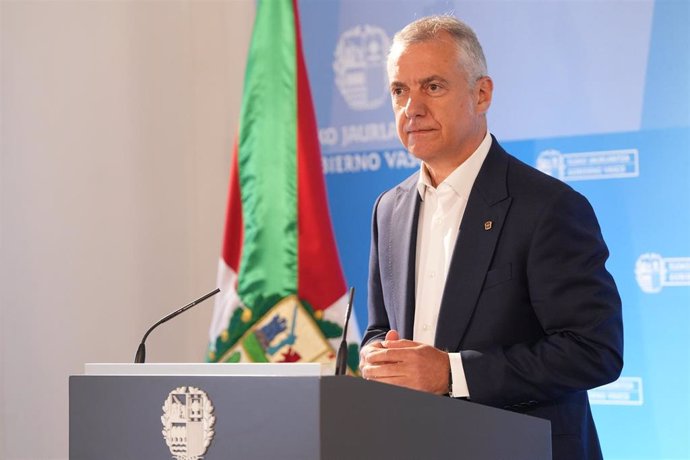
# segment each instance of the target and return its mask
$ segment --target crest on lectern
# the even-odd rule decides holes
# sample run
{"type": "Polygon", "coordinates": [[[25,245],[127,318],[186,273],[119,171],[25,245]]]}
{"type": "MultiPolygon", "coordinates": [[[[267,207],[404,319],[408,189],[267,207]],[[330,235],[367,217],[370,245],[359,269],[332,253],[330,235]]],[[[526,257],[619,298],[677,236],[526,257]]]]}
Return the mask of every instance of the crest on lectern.
{"type": "Polygon", "coordinates": [[[163,415],[161,419],[163,426],[162,434],[175,460],[198,460],[203,458],[213,438],[215,420],[213,405],[205,392],[199,388],[182,386],[175,389],[170,392],[163,405],[163,415]]]}

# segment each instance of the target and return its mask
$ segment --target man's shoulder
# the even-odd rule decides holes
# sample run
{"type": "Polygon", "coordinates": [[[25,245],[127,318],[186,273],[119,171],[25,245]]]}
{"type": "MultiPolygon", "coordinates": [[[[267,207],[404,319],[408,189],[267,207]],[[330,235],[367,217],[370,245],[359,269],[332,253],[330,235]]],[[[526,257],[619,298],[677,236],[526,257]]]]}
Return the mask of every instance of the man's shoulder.
{"type": "Polygon", "coordinates": [[[550,194],[574,190],[569,185],[558,179],[545,173],[526,163],[509,153],[496,143],[497,150],[496,154],[503,157],[503,161],[507,161],[507,179],[509,190],[513,193],[524,190],[539,195],[546,194],[550,194]]]}

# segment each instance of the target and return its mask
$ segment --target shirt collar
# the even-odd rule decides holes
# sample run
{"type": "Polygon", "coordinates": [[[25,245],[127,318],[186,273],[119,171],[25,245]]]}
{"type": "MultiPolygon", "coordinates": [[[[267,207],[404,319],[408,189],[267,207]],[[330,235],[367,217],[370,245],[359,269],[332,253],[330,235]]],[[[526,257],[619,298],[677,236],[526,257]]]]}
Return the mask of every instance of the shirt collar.
{"type": "MultiPolygon", "coordinates": [[[[475,151],[460,165],[440,184],[435,189],[448,186],[460,197],[468,197],[475,180],[492,144],[492,139],[488,129],[485,137],[475,151]]],[[[427,188],[429,187],[433,188],[427,167],[423,161],[420,167],[420,172],[417,187],[419,193],[422,200],[424,200],[427,188]]]]}

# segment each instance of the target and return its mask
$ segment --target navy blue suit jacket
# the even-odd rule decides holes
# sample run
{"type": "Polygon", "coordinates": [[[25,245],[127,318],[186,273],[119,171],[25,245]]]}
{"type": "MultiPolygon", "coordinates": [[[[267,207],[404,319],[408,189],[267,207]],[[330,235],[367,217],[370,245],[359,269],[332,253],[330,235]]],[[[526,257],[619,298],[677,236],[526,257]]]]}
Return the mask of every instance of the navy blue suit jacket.
{"type": "MultiPolygon", "coordinates": [[[[604,266],[608,252],[593,210],[586,199],[567,185],[528,166],[506,153],[495,139],[471,191],[450,265],[439,314],[435,343],[438,349],[461,353],[471,401],[545,418],[551,421],[553,459],[598,459],[602,456],[587,396],[586,390],[611,382],[619,376],[623,360],[623,335],[620,299],[614,281],[604,266]]],[[[415,263],[417,227],[420,203],[417,173],[379,197],[374,208],[369,283],[369,323],[363,343],[382,339],[389,329],[397,329],[403,338],[412,339],[415,302],[415,263]]]]}

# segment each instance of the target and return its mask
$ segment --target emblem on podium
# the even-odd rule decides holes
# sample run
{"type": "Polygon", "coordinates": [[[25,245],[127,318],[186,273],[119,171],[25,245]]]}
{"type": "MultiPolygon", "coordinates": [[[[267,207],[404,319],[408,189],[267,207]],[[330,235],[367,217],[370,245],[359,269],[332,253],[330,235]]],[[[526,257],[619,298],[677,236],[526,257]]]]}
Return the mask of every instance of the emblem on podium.
{"type": "Polygon", "coordinates": [[[214,436],[215,417],[213,413],[214,408],[206,393],[198,388],[182,386],[177,388],[170,392],[162,407],[163,413],[161,419],[163,426],[162,434],[172,455],[175,460],[198,460],[203,458],[214,436]]]}

